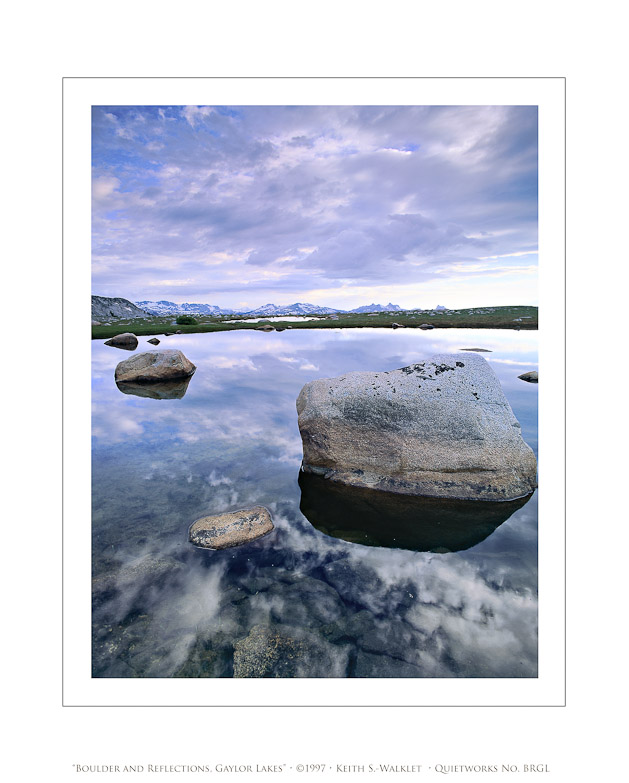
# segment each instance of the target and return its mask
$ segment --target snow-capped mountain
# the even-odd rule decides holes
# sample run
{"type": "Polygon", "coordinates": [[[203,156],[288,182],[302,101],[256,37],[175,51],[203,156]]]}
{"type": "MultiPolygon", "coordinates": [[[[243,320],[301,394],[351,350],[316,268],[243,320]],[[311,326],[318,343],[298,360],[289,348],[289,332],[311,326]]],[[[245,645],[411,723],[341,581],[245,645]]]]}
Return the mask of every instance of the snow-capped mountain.
{"type": "Polygon", "coordinates": [[[177,304],[168,300],[152,301],[145,300],[134,302],[137,306],[153,315],[161,315],[165,316],[187,314],[210,315],[231,315],[236,313],[253,317],[292,315],[321,315],[339,313],[364,313],[398,311],[404,310],[400,306],[390,303],[386,305],[372,304],[356,308],[350,311],[307,303],[295,303],[287,305],[277,305],[270,303],[249,311],[239,311],[214,305],[194,303],[177,304]]]}
{"type": "Polygon", "coordinates": [[[211,315],[232,314],[236,311],[228,308],[221,308],[215,305],[192,303],[177,304],[166,300],[161,300],[156,302],[148,301],[136,302],[136,306],[140,307],[153,315],[173,315],[188,314],[211,315]]]}
{"type": "Polygon", "coordinates": [[[357,313],[386,312],[391,311],[401,311],[402,309],[400,306],[390,303],[384,306],[375,303],[373,304],[359,307],[354,309],[348,312],[357,313]]]}
{"type": "Polygon", "coordinates": [[[280,306],[269,303],[249,312],[243,313],[248,316],[267,316],[290,315],[331,314],[346,311],[305,303],[296,303],[288,305],[280,306]]]}

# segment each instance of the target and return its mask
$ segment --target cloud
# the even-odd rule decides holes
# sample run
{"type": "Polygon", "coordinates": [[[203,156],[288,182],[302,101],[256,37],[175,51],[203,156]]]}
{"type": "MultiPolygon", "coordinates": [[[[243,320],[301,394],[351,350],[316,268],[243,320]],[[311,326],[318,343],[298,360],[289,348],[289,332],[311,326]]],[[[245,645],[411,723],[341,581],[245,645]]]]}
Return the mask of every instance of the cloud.
{"type": "Polygon", "coordinates": [[[519,293],[509,261],[525,254],[534,264],[537,247],[537,111],[535,107],[341,107],[309,106],[209,107],[93,107],[93,225],[94,283],[101,294],[144,299],[152,281],[161,280],[159,298],[210,302],[230,306],[238,299],[238,288],[277,290],[276,300],[286,291],[285,302],[305,299],[305,290],[333,287],[342,279],[366,287],[388,281],[393,285],[442,280],[444,295],[450,275],[468,272],[479,279],[505,271],[501,285],[519,293]],[[262,274],[273,270],[284,282],[275,289],[262,274]],[[155,275],[153,270],[167,262],[177,274],[155,275]],[[207,283],[206,262],[214,258],[211,285],[207,283]],[[109,258],[106,269],[98,264],[109,258]]]}

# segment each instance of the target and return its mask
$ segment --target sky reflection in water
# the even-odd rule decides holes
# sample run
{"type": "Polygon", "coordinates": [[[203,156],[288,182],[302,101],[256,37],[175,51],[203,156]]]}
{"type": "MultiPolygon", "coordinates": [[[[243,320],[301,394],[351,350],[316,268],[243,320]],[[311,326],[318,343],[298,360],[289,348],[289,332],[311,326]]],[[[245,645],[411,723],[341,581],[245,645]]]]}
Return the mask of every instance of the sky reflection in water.
{"type": "MultiPolygon", "coordinates": [[[[309,523],[300,510],[299,467],[302,453],[295,408],[296,397],[305,382],[357,370],[393,370],[437,353],[477,346],[493,350],[483,354],[498,375],[528,443],[537,451],[537,386],[519,381],[518,374],[537,367],[537,331],[512,331],[355,329],[351,330],[290,330],[280,333],[240,332],[164,337],[159,348],[180,348],[198,367],[186,390],[161,390],[154,399],[115,387],[114,368],[127,354],[93,340],[93,473],[94,677],[352,676],[357,677],[534,677],[537,673],[537,495],[479,542],[457,552],[439,546],[432,553],[363,545],[325,534],[309,523]],[[277,529],[264,538],[243,547],[218,552],[196,549],[187,543],[187,528],[197,517],[256,504],[270,508],[277,529]]],[[[142,337],[137,351],[153,348],[142,337]]]]}

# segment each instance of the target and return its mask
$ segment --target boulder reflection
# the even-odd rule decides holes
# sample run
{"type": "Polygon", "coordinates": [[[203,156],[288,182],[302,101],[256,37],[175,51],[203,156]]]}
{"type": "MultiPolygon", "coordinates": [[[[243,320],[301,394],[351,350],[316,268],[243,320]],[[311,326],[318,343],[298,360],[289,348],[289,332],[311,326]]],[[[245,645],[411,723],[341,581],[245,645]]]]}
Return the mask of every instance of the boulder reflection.
{"type": "Polygon", "coordinates": [[[103,343],[108,346],[117,348],[123,350],[132,352],[136,350],[138,343],[136,342],[135,344],[131,343],[123,344],[119,344],[115,343],[110,340],[103,343]]]}
{"type": "Polygon", "coordinates": [[[300,510],[313,526],[327,535],[363,545],[442,553],[465,550],[483,541],[518,509],[527,503],[531,495],[516,500],[504,502],[468,501],[410,496],[348,486],[332,482],[320,476],[300,471],[299,482],[301,489],[300,510]]]}
{"type": "Polygon", "coordinates": [[[126,394],[155,399],[181,399],[185,395],[192,376],[184,378],[168,381],[145,383],[123,382],[117,382],[116,385],[120,391],[126,394]]]}

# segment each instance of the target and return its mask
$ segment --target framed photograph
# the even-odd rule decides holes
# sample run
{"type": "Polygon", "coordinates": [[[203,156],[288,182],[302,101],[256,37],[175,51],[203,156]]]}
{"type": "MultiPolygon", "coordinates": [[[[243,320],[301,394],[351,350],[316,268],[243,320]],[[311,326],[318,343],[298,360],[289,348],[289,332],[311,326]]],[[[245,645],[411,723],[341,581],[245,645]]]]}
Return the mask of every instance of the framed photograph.
{"type": "Polygon", "coordinates": [[[64,704],[89,706],[553,706],[565,704],[564,316],[565,126],[563,78],[116,79],[64,79],[64,299],[81,303],[65,319],[64,704]]]}

